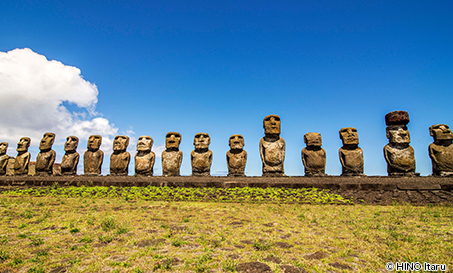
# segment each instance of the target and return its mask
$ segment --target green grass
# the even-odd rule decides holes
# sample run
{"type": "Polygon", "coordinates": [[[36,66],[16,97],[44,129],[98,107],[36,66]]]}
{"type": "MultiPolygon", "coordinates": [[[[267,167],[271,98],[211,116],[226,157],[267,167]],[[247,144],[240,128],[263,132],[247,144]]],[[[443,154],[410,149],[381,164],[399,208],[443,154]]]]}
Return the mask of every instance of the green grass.
{"type": "Polygon", "coordinates": [[[328,192],[310,189],[301,190],[283,189],[268,192],[263,189],[234,189],[221,196],[229,197],[228,201],[211,200],[218,189],[185,189],[165,188],[158,190],[162,193],[161,200],[148,199],[157,191],[153,188],[98,188],[102,194],[93,192],[94,187],[68,188],[9,189],[0,195],[0,272],[48,272],[53,269],[63,267],[72,272],[210,272],[234,272],[237,264],[256,261],[268,264],[274,272],[281,273],[280,265],[266,259],[270,257],[281,259],[283,265],[303,267],[309,272],[352,272],[331,266],[339,263],[348,266],[357,272],[385,272],[385,263],[409,261],[447,264],[449,271],[453,266],[453,206],[444,205],[414,206],[409,205],[375,206],[357,204],[344,206],[342,202],[324,203],[326,196],[332,200],[341,200],[328,192]],[[285,193],[289,196],[317,196],[312,198],[321,202],[277,202],[285,193]],[[177,194],[190,198],[184,193],[199,193],[200,200],[180,202],[181,198],[174,198],[177,194]],[[244,199],[246,194],[257,197],[260,192],[263,200],[244,199]],[[318,259],[310,257],[321,253],[322,257],[318,259]],[[239,201],[233,202],[233,192],[239,201]]]}

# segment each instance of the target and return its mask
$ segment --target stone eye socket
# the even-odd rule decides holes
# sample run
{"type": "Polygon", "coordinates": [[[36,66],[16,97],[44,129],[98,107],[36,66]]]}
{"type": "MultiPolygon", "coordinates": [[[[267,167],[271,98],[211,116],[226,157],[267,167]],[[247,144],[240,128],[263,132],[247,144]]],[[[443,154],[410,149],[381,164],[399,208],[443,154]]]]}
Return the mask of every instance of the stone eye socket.
{"type": "Polygon", "coordinates": [[[243,139],[243,137],[242,136],[238,136],[239,139],[243,139]]]}

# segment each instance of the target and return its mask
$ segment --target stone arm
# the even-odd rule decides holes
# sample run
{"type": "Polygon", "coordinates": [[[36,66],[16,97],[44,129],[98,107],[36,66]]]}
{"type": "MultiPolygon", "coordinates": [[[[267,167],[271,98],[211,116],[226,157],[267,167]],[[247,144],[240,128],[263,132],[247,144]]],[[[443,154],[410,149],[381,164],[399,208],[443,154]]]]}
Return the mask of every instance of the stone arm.
{"type": "Polygon", "coordinates": [[[179,158],[178,156],[179,160],[178,163],[179,161],[179,167],[181,167],[183,158],[183,152],[182,151],[178,151],[179,158]]]}
{"type": "Polygon", "coordinates": [[[49,151],[51,152],[51,156],[45,169],[48,170],[49,170],[53,172],[53,165],[55,161],[56,156],[56,152],[53,150],[49,151]]]}
{"type": "Polygon", "coordinates": [[[0,165],[0,170],[6,170],[7,164],[8,164],[9,156],[5,154],[5,155],[1,157],[4,157],[4,159],[1,166],[0,165]]]}
{"type": "Polygon", "coordinates": [[[96,169],[99,170],[101,170],[102,165],[103,161],[104,155],[103,151],[99,150],[98,149],[99,154],[99,158],[98,165],[96,169]]]}
{"type": "Polygon", "coordinates": [[[211,167],[213,158],[213,154],[211,150],[207,151],[209,152],[209,167],[211,167]]]}
{"type": "Polygon", "coordinates": [[[432,169],[434,174],[434,170],[437,169],[438,163],[438,158],[437,160],[435,152],[434,148],[434,145],[436,144],[432,143],[431,143],[428,148],[429,154],[430,159],[431,157],[432,163],[432,169]]]}
{"type": "Polygon", "coordinates": [[[151,151],[150,152],[151,156],[150,161],[150,163],[151,168],[152,170],[155,163],[155,153],[151,151]]]}
{"type": "Polygon", "coordinates": [[[306,148],[303,148],[301,152],[302,163],[303,163],[304,168],[306,168],[307,164],[306,166],[305,153],[306,148]]]}
{"type": "Polygon", "coordinates": [[[79,153],[76,152],[75,155],[76,153],[74,160],[73,170],[76,171],[77,169],[77,168],[79,161],[80,156],[79,153]]]}
{"type": "Polygon", "coordinates": [[[230,163],[229,162],[230,157],[229,154],[230,156],[230,151],[227,151],[226,156],[228,171],[228,173],[231,173],[230,163]]]}
{"type": "Polygon", "coordinates": [[[343,156],[344,158],[344,155],[342,151],[342,148],[340,148],[339,151],[339,156],[340,162],[343,168],[345,165],[344,160],[343,156]]]}

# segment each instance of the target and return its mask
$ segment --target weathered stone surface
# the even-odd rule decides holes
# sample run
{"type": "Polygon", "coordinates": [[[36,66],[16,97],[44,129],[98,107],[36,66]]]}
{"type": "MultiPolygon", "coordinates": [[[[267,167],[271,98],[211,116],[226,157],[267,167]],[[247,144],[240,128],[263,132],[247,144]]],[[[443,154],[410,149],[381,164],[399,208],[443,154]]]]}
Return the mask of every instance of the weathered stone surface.
{"type": "Polygon", "coordinates": [[[10,157],[6,154],[8,146],[8,143],[4,142],[1,142],[0,145],[0,175],[6,175],[7,171],[7,167],[9,158],[10,157]]]}
{"type": "Polygon", "coordinates": [[[140,136],[137,143],[137,152],[135,156],[135,174],[139,176],[153,176],[153,168],[155,161],[155,153],[151,151],[153,143],[153,139],[149,136],[140,136]]]}
{"type": "Polygon", "coordinates": [[[52,148],[55,138],[55,133],[45,133],[42,138],[39,147],[40,151],[36,159],[36,175],[41,176],[52,175],[53,165],[55,161],[56,153],[52,148]]]}
{"type": "Polygon", "coordinates": [[[206,133],[197,133],[194,138],[194,142],[195,150],[191,151],[192,174],[194,176],[210,176],[210,170],[212,162],[213,154],[211,150],[209,150],[210,140],[210,136],[206,133]]]}
{"type": "Polygon", "coordinates": [[[18,151],[14,165],[14,174],[19,176],[24,175],[28,175],[28,171],[30,159],[31,154],[27,151],[31,143],[31,139],[27,137],[22,137],[17,145],[17,153],[18,151]]]}
{"type": "Polygon", "coordinates": [[[304,142],[306,143],[306,147],[302,149],[301,155],[303,164],[305,168],[305,176],[325,176],[326,157],[326,153],[322,146],[322,139],[320,133],[306,133],[304,136],[304,142]]]}
{"type": "Polygon", "coordinates": [[[431,159],[432,163],[433,176],[453,176],[453,147],[452,142],[453,138],[453,134],[448,125],[442,124],[437,124],[429,127],[430,134],[433,138],[434,142],[429,145],[429,155],[431,159]]]}
{"type": "Polygon", "coordinates": [[[100,147],[102,143],[102,137],[99,135],[90,135],[87,145],[87,150],[84,154],[84,175],[101,175],[101,169],[103,161],[104,154],[100,147]]]}
{"type": "Polygon", "coordinates": [[[339,156],[342,167],[342,176],[348,176],[363,175],[363,168],[364,164],[363,153],[362,148],[358,147],[359,141],[358,136],[357,129],[352,127],[341,128],[339,132],[340,136],[344,146],[339,149],[339,156]]]}
{"type": "Polygon", "coordinates": [[[243,148],[245,145],[243,136],[238,134],[234,134],[229,138],[229,142],[230,150],[226,154],[228,169],[228,176],[245,176],[245,169],[247,158],[247,152],[243,148]]]}
{"type": "Polygon", "coordinates": [[[129,143],[129,136],[119,135],[114,138],[113,147],[113,152],[110,158],[110,175],[117,175],[128,176],[128,168],[130,161],[130,153],[126,151],[129,143]]]}
{"type": "Polygon", "coordinates": [[[415,157],[413,148],[409,145],[410,141],[410,135],[406,125],[409,121],[409,117],[406,111],[395,111],[386,115],[386,123],[389,124],[386,129],[386,135],[389,140],[389,144],[384,147],[384,156],[387,163],[388,176],[415,176],[415,157]]]}
{"type": "Polygon", "coordinates": [[[64,146],[65,154],[62,159],[61,164],[61,174],[66,176],[67,175],[76,175],[77,173],[77,168],[79,160],[79,154],[76,150],[78,146],[79,141],[78,137],[74,136],[68,136],[66,139],[65,145],[64,146]]]}
{"type": "Polygon", "coordinates": [[[387,126],[392,125],[407,125],[410,121],[408,113],[405,111],[395,111],[388,113],[385,117],[385,121],[387,126]]]}
{"type": "Polygon", "coordinates": [[[284,176],[285,143],[284,139],[280,137],[281,129],[281,121],[279,115],[269,115],[264,118],[263,123],[263,127],[265,131],[265,135],[260,141],[260,154],[263,165],[262,170],[264,176],[284,176]]]}
{"type": "Polygon", "coordinates": [[[176,132],[170,132],[166,134],[166,150],[162,152],[162,168],[163,176],[180,176],[180,169],[182,161],[183,155],[182,151],[179,150],[179,146],[181,142],[182,138],[181,134],[176,132]]]}

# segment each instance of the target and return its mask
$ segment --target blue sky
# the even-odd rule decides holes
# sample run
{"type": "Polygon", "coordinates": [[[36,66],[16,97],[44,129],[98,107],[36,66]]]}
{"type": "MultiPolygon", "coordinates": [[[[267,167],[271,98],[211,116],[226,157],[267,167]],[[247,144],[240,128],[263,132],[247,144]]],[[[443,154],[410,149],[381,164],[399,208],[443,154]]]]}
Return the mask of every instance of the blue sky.
{"type": "MultiPolygon", "coordinates": [[[[320,132],[327,155],[327,174],[338,175],[342,172],[337,152],[341,145],[338,130],[343,127],[357,127],[365,159],[365,173],[369,175],[386,175],[386,165],[382,150],[386,143],[384,115],[393,110],[408,110],[411,120],[408,126],[416,159],[416,171],[424,175],[432,173],[427,148],[432,141],[428,129],[432,124],[443,123],[453,126],[453,110],[451,103],[453,96],[453,1],[446,1],[144,1],[1,1],[0,6],[0,52],[8,52],[17,48],[27,48],[51,60],[80,69],[83,79],[97,86],[98,95],[90,100],[97,113],[91,113],[71,99],[58,101],[71,113],[85,113],[81,119],[91,120],[97,116],[107,120],[116,133],[131,135],[130,153],[135,154],[136,139],[142,135],[150,135],[154,140],[155,151],[160,153],[167,132],[176,131],[182,134],[181,149],[184,155],[181,173],[186,176],[191,174],[190,157],[195,133],[205,132],[211,135],[211,149],[214,155],[211,173],[218,176],[227,172],[225,155],[230,134],[244,135],[248,158],[246,173],[252,176],[262,175],[258,144],[264,133],[261,120],[268,114],[280,115],[282,122],[282,136],[286,142],[285,172],[289,175],[304,175],[300,154],[304,146],[303,135],[308,132],[320,132]]],[[[70,134],[63,130],[57,132],[58,143],[54,148],[61,158],[64,152],[60,141],[70,134]]],[[[58,125],[44,125],[34,128],[41,135],[58,125]]],[[[37,156],[39,137],[32,140],[32,159],[37,156]]],[[[14,156],[18,137],[16,142],[10,140],[9,155],[14,156]]],[[[106,141],[102,147],[108,159],[111,142],[106,141]]],[[[161,174],[161,163],[159,157],[154,167],[156,174],[161,174]]],[[[86,150],[86,139],[81,139],[78,152],[86,150]]],[[[1,106],[14,112],[19,110],[9,104],[1,106]]],[[[108,173],[108,160],[104,162],[104,174],[108,173]]],[[[133,174],[133,159],[129,166],[133,174]]],[[[13,134],[5,131],[3,136],[13,134]]]]}

